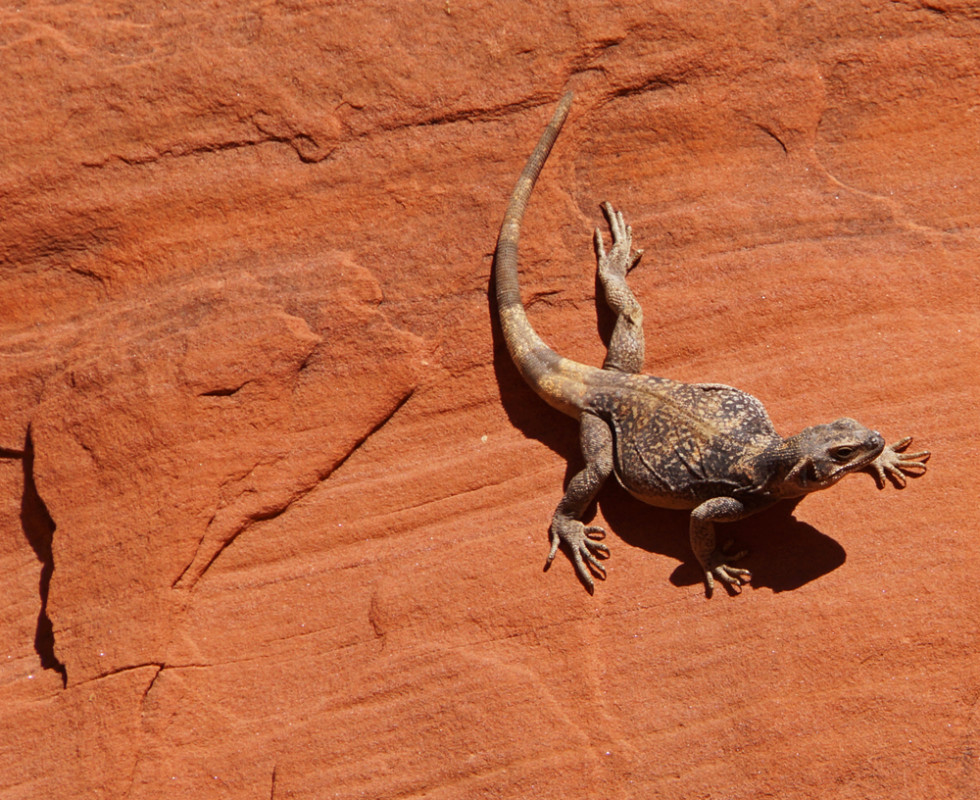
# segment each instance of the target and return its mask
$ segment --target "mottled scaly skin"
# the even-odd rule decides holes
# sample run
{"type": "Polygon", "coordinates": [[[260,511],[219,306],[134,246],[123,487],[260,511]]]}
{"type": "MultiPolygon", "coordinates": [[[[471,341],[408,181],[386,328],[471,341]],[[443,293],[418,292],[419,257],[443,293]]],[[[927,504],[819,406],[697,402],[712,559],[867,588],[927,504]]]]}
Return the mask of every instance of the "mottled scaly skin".
{"type": "Polygon", "coordinates": [[[602,205],[614,243],[607,254],[600,230],[594,236],[600,282],[616,321],[602,370],[563,358],[545,344],[529,324],[520,296],[518,277],[518,243],[521,225],[534,185],[571,108],[572,93],[564,95],[514,188],[499,235],[494,268],[498,312],[508,351],[525,380],[548,404],[580,421],[584,468],[574,476],[555,512],[550,529],[549,566],[559,546],[566,548],[584,585],[592,592],[594,576],[606,577],[599,557],[609,556],[601,527],[584,525],[581,516],[611,473],[633,496],[658,507],[691,509],[690,539],[693,551],[703,569],[709,597],[717,578],[735,592],[752,577],[748,571],[730,565],[746,555],[716,548],[714,523],[739,519],[779,501],[829,487],[850,472],[869,471],[882,489],[887,478],[904,487],[906,475],[922,475],[929,452],[906,453],[911,437],[887,447],[879,434],[848,418],[808,428],[785,440],[775,430],[761,402],[743,391],[719,384],[689,384],[641,374],[645,348],[642,310],[625,280],[643,253],[632,248],[632,230],[608,203],[602,205]]]}

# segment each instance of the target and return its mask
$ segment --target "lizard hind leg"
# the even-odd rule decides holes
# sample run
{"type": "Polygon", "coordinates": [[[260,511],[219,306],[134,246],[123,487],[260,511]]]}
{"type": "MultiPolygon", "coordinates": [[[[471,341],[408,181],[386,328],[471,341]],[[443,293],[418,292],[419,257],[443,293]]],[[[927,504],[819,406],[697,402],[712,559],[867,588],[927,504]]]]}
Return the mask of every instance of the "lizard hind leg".
{"type": "Polygon", "coordinates": [[[602,283],[607,304],[616,315],[616,322],[603,368],[628,373],[642,372],[645,350],[642,309],[626,282],[626,275],[638,264],[643,252],[632,248],[632,228],[625,223],[622,212],[617,211],[607,202],[601,205],[611,232],[612,248],[606,252],[601,231],[597,228],[594,235],[598,274],[602,283]]]}
{"type": "Polygon", "coordinates": [[[608,424],[596,415],[585,411],[581,418],[580,441],[586,464],[570,481],[564,496],[555,511],[549,533],[551,546],[545,568],[549,568],[560,545],[564,545],[575,567],[577,574],[590,593],[594,592],[594,576],[605,579],[606,571],[598,559],[608,557],[610,549],[599,541],[605,537],[605,530],[598,526],[587,526],[580,519],[613,470],[613,433],[608,424]]]}

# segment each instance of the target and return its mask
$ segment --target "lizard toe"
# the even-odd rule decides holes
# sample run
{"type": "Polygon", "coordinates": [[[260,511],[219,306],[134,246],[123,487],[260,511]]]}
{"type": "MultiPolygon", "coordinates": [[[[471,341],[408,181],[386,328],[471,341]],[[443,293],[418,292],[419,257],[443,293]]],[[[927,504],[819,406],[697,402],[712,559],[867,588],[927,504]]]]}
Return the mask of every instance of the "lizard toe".
{"type": "Polygon", "coordinates": [[[734,594],[739,594],[743,586],[751,581],[752,576],[750,570],[732,567],[727,564],[722,563],[716,565],[710,569],[705,570],[706,583],[708,588],[707,595],[710,599],[713,590],[715,577],[720,581],[734,594]]]}

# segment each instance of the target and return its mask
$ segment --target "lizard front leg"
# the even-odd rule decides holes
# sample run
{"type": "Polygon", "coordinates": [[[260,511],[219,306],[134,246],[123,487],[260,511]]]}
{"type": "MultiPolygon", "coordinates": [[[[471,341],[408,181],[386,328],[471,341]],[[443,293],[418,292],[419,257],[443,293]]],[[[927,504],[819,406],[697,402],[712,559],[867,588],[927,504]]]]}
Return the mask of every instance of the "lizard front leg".
{"type": "Polygon", "coordinates": [[[742,502],[730,497],[717,497],[704,502],[691,511],[690,530],[690,540],[693,551],[704,571],[707,597],[712,597],[716,577],[737,593],[743,584],[751,581],[751,574],[748,570],[732,567],[727,563],[742,558],[748,553],[744,551],[733,554],[717,548],[714,527],[714,523],[734,521],[752,513],[742,502]]]}
{"type": "Polygon", "coordinates": [[[577,572],[590,594],[595,590],[592,574],[605,579],[605,569],[596,557],[600,554],[607,558],[610,550],[599,541],[606,535],[604,529],[598,526],[586,526],[580,518],[613,470],[613,435],[609,425],[596,415],[586,412],[581,417],[580,441],[586,467],[574,476],[554,514],[550,530],[551,548],[544,569],[549,569],[560,544],[564,543],[577,572]]]}

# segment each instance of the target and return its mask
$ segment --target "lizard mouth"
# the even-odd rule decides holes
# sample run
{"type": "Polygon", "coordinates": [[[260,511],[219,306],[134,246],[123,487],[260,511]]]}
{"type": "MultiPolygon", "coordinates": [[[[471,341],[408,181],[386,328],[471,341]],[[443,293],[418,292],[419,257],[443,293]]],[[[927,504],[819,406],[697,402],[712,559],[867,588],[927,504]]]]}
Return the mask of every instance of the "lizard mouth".
{"type": "Polygon", "coordinates": [[[859,458],[846,464],[841,465],[831,473],[830,480],[835,481],[847,474],[864,468],[871,464],[881,453],[884,448],[884,442],[879,435],[880,445],[874,448],[859,458]]]}

